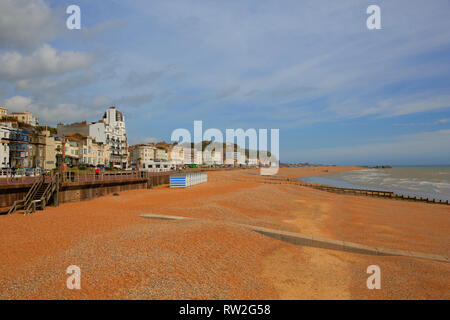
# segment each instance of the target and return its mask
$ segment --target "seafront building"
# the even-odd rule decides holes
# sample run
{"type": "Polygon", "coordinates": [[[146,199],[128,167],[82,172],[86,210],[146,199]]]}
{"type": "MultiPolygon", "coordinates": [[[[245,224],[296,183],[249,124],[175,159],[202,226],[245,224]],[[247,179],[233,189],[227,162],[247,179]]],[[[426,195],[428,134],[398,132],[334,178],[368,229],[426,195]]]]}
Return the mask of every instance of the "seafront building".
{"type": "Polygon", "coordinates": [[[10,152],[9,148],[10,128],[7,124],[0,123],[0,169],[6,169],[10,167],[10,158],[9,154],[10,152]]]}
{"type": "Polygon", "coordinates": [[[20,122],[7,120],[0,122],[0,136],[2,139],[0,155],[0,169],[19,168],[40,168],[46,170],[50,170],[56,168],[57,162],[56,138],[47,130],[40,131],[33,127],[22,127],[20,122]]]}
{"type": "MultiPolygon", "coordinates": [[[[72,166],[76,166],[80,165],[80,148],[82,145],[82,140],[79,136],[75,134],[76,135],[70,135],[63,138],[65,143],[61,143],[61,150],[64,148],[64,159],[61,160],[67,165],[72,166]]],[[[62,158],[62,151],[61,151],[60,155],[62,158]]]]}
{"type": "Polygon", "coordinates": [[[0,107],[0,118],[4,120],[0,121],[0,169],[13,168],[40,168],[46,170],[52,170],[56,168],[63,162],[69,166],[106,166],[124,169],[131,168],[150,171],[165,171],[180,168],[186,165],[203,165],[212,166],[223,165],[224,158],[228,161],[224,164],[235,166],[249,165],[254,166],[261,163],[261,159],[247,159],[244,150],[231,143],[224,145],[213,142],[202,141],[202,148],[213,149],[209,153],[193,147],[188,142],[180,145],[167,143],[163,141],[156,144],[152,143],[128,146],[124,115],[114,107],[109,107],[104,114],[102,120],[89,123],[85,121],[71,124],[58,124],[57,128],[39,127],[37,118],[29,112],[17,112],[9,114],[7,108],[0,107]],[[225,157],[222,148],[234,150],[225,157]]]}
{"type": "Polygon", "coordinates": [[[5,107],[0,106],[0,120],[2,120],[11,121],[11,120],[26,124],[32,126],[37,126],[38,124],[38,118],[32,114],[33,113],[27,111],[21,112],[16,112],[8,113],[8,109],[5,107]]]}
{"type": "Polygon", "coordinates": [[[51,170],[56,168],[57,164],[57,142],[54,136],[51,135],[50,131],[46,130],[40,132],[33,132],[29,133],[30,154],[29,155],[29,167],[34,168],[40,168],[46,170],[51,170]]]}
{"type": "Polygon", "coordinates": [[[168,150],[168,153],[167,151],[169,161],[176,165],[176,166],[180,166],[184,164],[184,149],[181,147],[177,145],[171,145],[168,150]]]}
{"type": "Polygon", "coordinates": [[[155,159],[155,152],[156,148],[152,145],[149,145],[139,144],[134,146],[130,147],[129,156],[130,154],[129,164],[133,167],[141,168],[143,162],[147,162],[154,161],[155,159]]]}
{"type": "Polygon", "coordinates": [[[223,164],[223,153],[217,150],[214,150],[210,151],[203,151],[202,155],[203,159],[203,164],[208,165],[219,165],[223,164]]]}
{"type": "Polygon", "coordinates": [[[166,150],[162,148],[156,148],[155,151],[155,161],[168,161],[168,156],[166,150]]]}
{"type": "Polygon", "coordinates": [[[0,106],[0,120],[6,118],[8,113],[8,109],[4,107],[0,106]]]}
{"type": "Polygon", "coordinates": [[[98,142],[106,143],[106,129],[105,125],[103,121],[88,123],[84,120],[83,122],[68,124],[67,125],[59,124],[57,126],[58,135],[66,136],[79,133],[91,137],[98,142]]]}
{"type": "Polygon", "coordinates": [[[43,151],[44,156],[42,168],[45,170],[52,170],[56,168],[57,166],[57,155],[59,150],[58,147],[57,141],[54,136],[51,135],[50,131],[45,131],[42,133],[44,136],[44,153],[43,151]]]}
{"type": "Polygon", "coordinates": [[[154,144],[139,144],[133,146],[129,148],[129,162],[131,167],[135,168],[139,170],[159,172],[173,170],[178,166],[182,164],[175,161],[169,160],[169,156],[165,149],[161,147],[159,148],[155,147],[154,144]]]}
{"type": "Polygon", "coordinates": [[[191,148],[188,144],[184,144],[181,146],[183,149],[183,154],[184,158],[183,162],[184,164],[193,165],[201,165],[203,162],[203,152],[194,147],[191,148]]]}
{"type": "Polygon", "coordinates": [[[19,122],[24,123],[31,126],[37,126],[38,124],[38,118],[34,116],[31,112],[15,112],[8,114],[7,117],[13,118],[19,122]]]}
{"type": "MultiPolygon", "coordinates": [[[[88,123],[85,121],[78,123],[63,125],[65,124],[58,124],[57,129],[59,135],[64,136],[80,133],[87,137],[91,137],[96,143],[100,143],[104,145],[108,145],[109,154],[108,159],[108,163],[103,164],[125,169],[128,165],[128,147],[125,124],[125,120],[123,114],[114,107],[110,107],[104,114],[102,120],[96,122],[88,123]]],[[[102,161],[106,157],[91,157],[91,160],[102,161]]],[[[86,160],[90,160],[88,156],[86,160]]]]}
{"type": "Polygon", "coordinates": [[[11,128],[10,133],[9,141],[10,161],[10,167],[19,168],[27,168],[31,167],[29,156],[29,152],[31,148],[29,141],[29,135],[28,131],[22,130],[17,128],[11,128]]]}
{"type": "Polygon", "coordinates": [[[109,165],[110,159],[110,154],[109,145],[97,142],[92,137],[84,135],[80,133],[71,134],[64,137],[65,141],[65,163],[72,166],[80,165],[85,166],[105,166],[109,165]]]}
{"type": "Polygon", "coordinates": [[[96,142],[92,137],[88,136],[89,137],[83,137],[80,147],[80,162],[83,164],[93,166],[105,166],[109,164],[110,160],[110,152],[109,145],[102,143],[96,142]]]}
{"type": "Polygon", "coordinates": [[[114,107],[110,107],[105,113],[103,117],[103,120],[105,124],[106,144],[110,145],[110,164],[113,166],[119,167],[123,169],[127,168],[128,156],[128,146],[125,125],[125,119],[122,113],[114,107]]]}
{"type": "Polygon", "coordinates": [[[247,161],[247,165],[250,166],[256,166],[260,163],[259,162],[258,158],[248,158],[247,161]]]}

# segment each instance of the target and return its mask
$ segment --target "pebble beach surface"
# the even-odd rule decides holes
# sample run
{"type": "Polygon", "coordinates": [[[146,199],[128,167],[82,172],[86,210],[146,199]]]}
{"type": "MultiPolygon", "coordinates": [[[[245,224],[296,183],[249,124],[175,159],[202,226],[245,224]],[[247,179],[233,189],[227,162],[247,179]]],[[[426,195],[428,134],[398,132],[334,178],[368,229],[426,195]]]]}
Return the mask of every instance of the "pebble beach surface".
{"type": "MultiPolygon", "coordinates": [[[[405,257],[368,255],[296,245],[265,236],[238,225],[242,224],[307,234],[371,246],[449,256],[450,250],[450,206],[446,206],[330,193],[295,185],[263,183],[256,174],[256,169],[208,172],[208,182],[185,189],[173,189],[163,186],[152,189],[120,192],[119,196],[109,195],[85,202],[67,203],[25,216],[20,213],[0,217],[0,299],[450,299],[450,264],[405,257]],[[366,288],[367,266],[376,264],[381,268],[381,290],[370,290],[366,288]],[[68,290],[66,269],[72,264],[81,268],[81,290],[68,290]],[[183,220],[146,219],[140,216],[152,214],[196,218],[183,220]]],[[[298,178],[357,169],[348,167],[280,168],[280,175],[298,178]]]]}

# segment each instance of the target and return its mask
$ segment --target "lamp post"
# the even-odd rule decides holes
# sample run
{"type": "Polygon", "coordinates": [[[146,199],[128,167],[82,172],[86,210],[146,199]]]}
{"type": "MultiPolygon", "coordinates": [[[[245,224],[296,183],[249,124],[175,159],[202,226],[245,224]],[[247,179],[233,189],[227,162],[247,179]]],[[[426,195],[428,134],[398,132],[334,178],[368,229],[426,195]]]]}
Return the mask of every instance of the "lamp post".
{"type": "Polygon", "coordinates": [[[64,135],[61,136],[62,142],[62,156],[61,163],[59,169],[62,177],[66,170],[65,157],[65,149],[66,140],[64,135]]]}

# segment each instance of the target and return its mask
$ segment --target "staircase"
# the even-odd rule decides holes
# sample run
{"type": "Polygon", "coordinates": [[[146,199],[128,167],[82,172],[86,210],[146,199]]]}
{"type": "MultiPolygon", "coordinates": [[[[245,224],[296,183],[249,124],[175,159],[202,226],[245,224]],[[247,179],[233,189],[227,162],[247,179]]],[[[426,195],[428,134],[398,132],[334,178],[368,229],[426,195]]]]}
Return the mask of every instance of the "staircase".
{"type": "Polygon", "coordinates": [[[11,214],[18,210],[23,209],[25,215],[35,212],[37,209],[44,210],[46,206],[51,200],[52,196],[54,195],[58,188],[59,180],[59,176],[57,175],[49,177],[43,175],[38,177],[23,200],[16,201],[11,208],[7,214],[11,214]]]}

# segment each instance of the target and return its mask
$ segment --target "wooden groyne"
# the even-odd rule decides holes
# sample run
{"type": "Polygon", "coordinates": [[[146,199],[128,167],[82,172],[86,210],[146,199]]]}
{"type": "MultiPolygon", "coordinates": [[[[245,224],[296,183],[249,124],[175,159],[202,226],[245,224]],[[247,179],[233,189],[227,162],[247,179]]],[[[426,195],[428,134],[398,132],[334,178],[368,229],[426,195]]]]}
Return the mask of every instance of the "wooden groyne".
{"type": "Polygon", "coordinates": [[[446,201],[440,200],[421,197],[414,197],[405,195],[397,194],[393,192],[376,190],[360,189],[346,188],[334,187],[326,185],[315,184],[302,182],[296,180],[296,178],[286,177],[276,176],[278,177],[264,177],[262,180],[263,183],[272,184],[290,184],[302,186],[324,191],[343,194],[356,195],[376,197],[386,198],[398,200],[415,201],[421,202],[438,204],[449,205],[449,201],[447,199],[446,201]]]}

